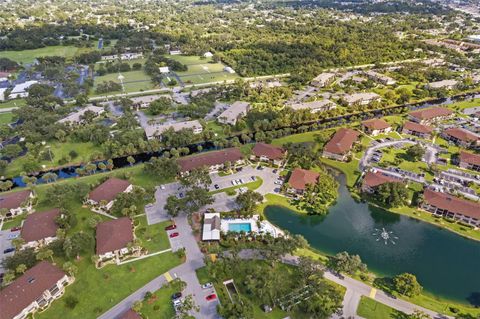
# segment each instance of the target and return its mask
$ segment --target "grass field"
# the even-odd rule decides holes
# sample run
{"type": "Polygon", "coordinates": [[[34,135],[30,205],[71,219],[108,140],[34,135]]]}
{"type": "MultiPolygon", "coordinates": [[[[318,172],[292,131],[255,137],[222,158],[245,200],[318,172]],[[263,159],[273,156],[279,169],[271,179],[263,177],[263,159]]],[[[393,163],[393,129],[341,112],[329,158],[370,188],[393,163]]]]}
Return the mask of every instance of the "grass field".
{"type": "Polygon", "coordinates": [[[6,125],[12,122],[13,116],[14,115],[10,112],[6,112],[8,113],[0,113],[0,125],[6,125]]]}
{"type": "Polygon", "coordinates": [[[367,297],[362,296],[357,310],[357,314],[362,317],[366,319],[387,319],[389,318],[393,319],[402,318],[400,317],[405,314],[396,310],[367,297]]]}
{"type": "Polygon", "coordinates": [[[7,108],[16,107],[20,107],[26,105],[26,103],[25,99],[13,99],[15,100],[10,100],[2,102],[0,102],[0,109],[7,108]]]}
{"type": "MultiPolygon", "coordinates": [[[[133,92],[149,90],[155,88],[155,86],[152,82],[150,77],[141,70],[137,71],[130,71],[121,73],[124,77],[124,85],[126,93],[133,92]]],[[[108,95],[112,94],[121,93],[121,91],[110,92],[106,93],[99,94],[95,93],[96,86],[101,83],[107,81],[113,81],[117,83],[121,83],[118,78],[119,74],[117,73],[111,73],[101,76],[95,77],[95,81],[94,90],[92,91],[92,95],[108,95]]]]}
{"type": "Polygon", "coordinates": [[[72,46],[51,46],[42,48],[30,50],[16,51],[6,51],[0,52],[0,57],[8,58],[15,61],[19,63],[32,63],[37,57],[48,56],[62,56],[68,58],[73,57],[79,50],[79,48],[72,46]]]}
{"type": "Polygon", "coordinates": [[[148,250],[148,253],[152,253],[163,250],[168,249],[170,245],[166,231],[164,230],[166,226],[171,224],[169,221],[155,224],[153,225],[148,225],[147,222],[146,216],[136,218],[141,223],[136,227],[136,232],[137,236],[141,241],[142,246],[148,250]]]}
{"type": "Polygon", "coordinates": [[[178,281],[173,281],[167,285],[164,286],[160,289],[154,292],[152,298],[144,302],[140,311],[141,315],[145,318],[152,319],[168,319],[175,318],[175,312],[171,300],[171,295],[181,290],[182,286],[182,282],[178,281]]]}

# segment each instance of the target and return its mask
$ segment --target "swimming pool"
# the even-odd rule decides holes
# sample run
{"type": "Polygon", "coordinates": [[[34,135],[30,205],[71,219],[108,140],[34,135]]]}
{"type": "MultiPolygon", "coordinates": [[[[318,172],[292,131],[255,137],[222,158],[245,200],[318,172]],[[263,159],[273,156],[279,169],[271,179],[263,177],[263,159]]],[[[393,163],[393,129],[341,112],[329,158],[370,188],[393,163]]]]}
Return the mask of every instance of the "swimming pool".
{"type": "Polygon", "coordinates": [[[247,232],[251,232],[251,224],[249,223],[229,223],[228,226],[228,230],[234,232],[242,232],[240,231],[247,232]]]}

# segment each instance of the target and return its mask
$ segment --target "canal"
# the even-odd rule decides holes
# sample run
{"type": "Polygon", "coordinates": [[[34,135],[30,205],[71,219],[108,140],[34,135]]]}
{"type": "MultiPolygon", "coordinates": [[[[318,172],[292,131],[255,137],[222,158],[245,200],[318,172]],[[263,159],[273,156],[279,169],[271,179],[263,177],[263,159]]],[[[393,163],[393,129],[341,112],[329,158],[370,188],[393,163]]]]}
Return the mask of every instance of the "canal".
{"type": "Polygon", "coordinates": [[[470,240],[438,227],[412,218],[392,213],[354,200],[346,187],[344,175],[340,175],[339,197],[337,203],[331,207],[326,217],[302,215],[280,206],[268,206],[265,210],[266,218],[279,227],[292,233],[304,236],[311,246],[321,252],[332,255],[342,251],[360,255],[371,271],[383,276],[393,276],[400,273],[407,272],[415,274],[426,291],[437,296],[464,303],[480,306],[480,242],[470,240]],[[380,234],[383,228],[390,233],[390,239],[385,242],[380,234]]]}

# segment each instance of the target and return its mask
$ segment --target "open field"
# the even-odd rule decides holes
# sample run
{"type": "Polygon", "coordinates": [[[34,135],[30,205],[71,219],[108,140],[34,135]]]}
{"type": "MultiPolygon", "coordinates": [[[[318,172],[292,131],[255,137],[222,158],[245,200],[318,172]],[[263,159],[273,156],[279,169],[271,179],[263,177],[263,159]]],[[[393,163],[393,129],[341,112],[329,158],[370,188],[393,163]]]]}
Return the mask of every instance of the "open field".
{"type": "MultiPolygon", "coordinates": [[[[148,90],[155,88],[155,86],[151,80],[151,78],[141,70],[136,71],[130,71],[121,73],[124,77],[123,84],[124,82],[125,91],[126,93],[148,90]]],[[[119,93],[121,93],[121,91],[110,92],[106,93],[98,94],[94,92],[98,84],[107,81],[112,81],[120,84],[120,80],[118,79],[119,73],[112,73],[101,76],[95,77],[95,82],[94,89],[92,95],[102,96],[103,95],[109,95],[119,93]]]]}
{"type": "Polygon", "coordinates": [[[22,64],[27,63],[32,63],[37,57],[48,56],[62,56],[68,58],[72,57],[78,52],[79,48],[72,46],[51,46],[42,48],[30,50],[16,51],[6,51],[0,52],[0,57],[8,58],[22,64]]]}
{"type": "Polygon", "coordinates": [[[366,319],[387,319],[389,318],[394,319],[401,318],[399,317],[405,314],[396,310],[378,302],[372,299],[362,296],[357,310],[357,314],[362,317],[366,319]]]}
{"type": "Polygon", "coordinates": [[[13,118],[13,114],[10,112],[6,112],[8,113],[0,113],[0,125],[5,125],[11,123],[13,118]]]}
{"type": "Polygon", "coordinates": [[[172,304],[171,299],[171,295],[181,290],[182,286],[182,283],[178,281],[173,281],[154,292],[151,298],[145,302],[144,302],[140,311],[144,318],[166,319],[170,319],[175,317],[175,311],[172,304]]]}
{"type": "Polygon", "coordinates": [[[26,105],[26,103],[25,99],[13,99],[15,100],[10,100],[2,102],[0,102],[0,109],[15,107],[20,107],[26,105]]]}

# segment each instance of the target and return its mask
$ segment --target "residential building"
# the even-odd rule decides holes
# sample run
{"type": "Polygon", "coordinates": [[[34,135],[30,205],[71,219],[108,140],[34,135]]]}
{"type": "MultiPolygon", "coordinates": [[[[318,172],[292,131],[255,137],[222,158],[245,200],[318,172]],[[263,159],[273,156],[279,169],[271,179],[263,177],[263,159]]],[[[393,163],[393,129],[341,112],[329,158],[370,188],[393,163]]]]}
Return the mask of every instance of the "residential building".
{"type": "Polygon", "coordinates": [[[461,128],[449,128],[451,129],[444,130],[441,135],[443,138],[459,146],[467,148],[471,147],[475,148],[480,146],[480,135],[474,133],[465,129],[461,128]]]}
{"type": "Polygon", "coordinates": [[[333,102],[327,99],[322,99],[324,100],[313,101],[309,102],[297,103],[289,105],[289,107],[296,111],[299,110],[310,110],[311,113],[315,113],[327,111],[336,108],[336,104],[333,102]]]}
{"type": "Polygon", "coordinates": [[[286,150],[280,147],[269,144],[261,143],[256,143],[252,150],[251,160],[259,161],[268,162],[276,166],[282,166],[286,156],[286,150]]]}
{"type": "Polygon", "coordinates": [[[342,128],[337,131],[329,142],[324,147],[322,156],[325,157],[330,158],[341,161],[346,161],[354,144],[358,139],[360,133],[354,130],[346,128],[342,128]]]}
{"type": "Polygon", "coordinates": [[[103,61],[111,61],[118,60],[118,59],[123,61],[124,60],[130,60],[139,59],[143,58],[143,53],[138,53],[126,52],[128,53],[123,53],[119,55],[110,55],[102,56],[101,59],[103,61]]]}
{"type": "Polygon", "coordinates": [[[204,167],[208,168],[212,172],[214,172],[224,168],[224,164],[228,162],[233,166],[242,165],[244,162],[244,157],[239,148],[228,148],[217,151],[207,152],[202,154],[183,157],[178,159],[177,162],[179,164],[181,173],[184,174],[190,172],[191,170],[200,168],[204,167]]]}
{"type": "Polygon", "coordinates": [[[327,86],[331,84],[334,80],[336,75],[335,73],[323,73],[321,74],[320,74],[311,81],[311,85],[314,86],[322,88],[327,86]]]}
{"type": "Polygon", "coordinates": [[[370,119],[372,120],[367,120],[362,122],[362,128],[365,133],[370,135],[375,136],[379,134],[383,134],[388,133],[392,131],[392,127],[385,120],[381,119],[370,119]]]}
{"type": "Polygon", "coordinates": [[[307,187],[309,185],[313,185],[317,183],[319,176],[318,172],[303,169],[299,168],[295,168],[292,172],[289,178],[288,183],[289,187],[287,192],[293,194],[302,195],[307,187]]]}
{"type": "Polygon", "coordinates": [[[39,248],[47,245],[57,239],[57,233],[58,227],[56,220],[61,214],[60,209],[56,208],[48,211],[39,212],[28,215],[22,226],[20,237],[24,239],[25,243],[22,248],[39,248]]]}
{"type": "Polygon", "coordinates": [[[204,241],[216,241],[220,240],[221,224],[221,222],[220,213],[205,213],[204,216],[202,239],[204,241]]]}
{"type": "Polygon", "coordinates": [[[381,99],[380,95],[379,95],[375,93],[372,92],[368,93],[355,93],[347,95],[346,94],[343,98],[347,103],[349,106],[354,105],[367,105],[371,103],[376,101],[380,101],[381,99]]]}
{"type": "Polygon", "coordinates": [[[416,136],[422,138],[426,139],[430,139],[433,131],[433,128],[429,126],[423,125],[415,122],[407,121],[404,125],[402,131],[403,134],[407,134],[416,136]]]}
{"type": "Polygon", "coordinates": [[[73,282],[73,277],[70,277],[60,269],[46,261],[41,261],[0,291],[0,319],[22,319],[26,318],[31,314],[46,309],[56,299],[60,298],[63,294],[67,285],[73,282]]]}
{"type": "Polygon", "coordinates": [[[440,81],[432,82],[426,85],[427,88],[430,89],[443,89],[450,90],[456,87],[456,86],[459,82],[456,80],[444,80],[440,81]]]}
{"type": "Polygon", "coordinates": [[[143,319],[139,314],[132,309],[131,308],[129,309],[118,317],[118,319],[143,319]]]}
{"type": "Polygon", "coordinates": [[[171,55],[180,55],[182,54],[181,50],[170,50],[169,53],[171,55]]]}
{"type": "Polygon", "coordinates": [[[166,124],[154,124],[143,127],[148,140],[157,138],[161,138],[161,136],[166,130],[172,129],[176,132],[185,129],[191,129],[193,132],[193,134],[200,134],[203,130],[201,123],[197,120],[188,121],[178,122],[166,124]]]}
{"type": "Polygon", "coordinates": [[[82,109],[70,114],[66,117],[62,119],[59,120],[58,123],[70,124],[73,125],[78,124],[82,124],[84,120],[83,118],[85,114],[85,113],[89,112],[93,113],[96,118],[105,112],[105,109],[102,107],[91,105],[82,109]]]}
{"type": "Polygon", "coordinates": [[[435,191],[431,189],[426,189],[423,196],[424,198],[421,208],[435,215],[451,218],[476,227],[480,226],[480,203],[471,201],[456,197],[446,193],[435,191]]]}
{"type": "Polygon", "coordinates": [[[163,66],[165,67],[159,67],[159,72],[163,74],[171,73],[170,72],[169,67],[167,66],[163,66]]]}
{"type": "Polygon", "coordinates": [[[9,96],[10,99],[21,98],[29,97],[28,96],[28,89],[33,85],[38,83],[38,81],[32,80],[31,81],[27,81],[23,83],[14,86],[14,87],[10,93],[9,96]]]}
{"type": "Polygon", "coordinates": [[[376,191],[377,187],[383,184],[391,182],[402,182],[402,180],[390,175],[384,174],[383,172],[372,169],[366,173],[363,179],[361,188],[363,192],[372,193],[376,191]]]}
{"type": "Polygon", "coordinates": [[[247,116],[246,115],[249,110],[250,106],[249,102],[237,101],[232,104],[224,111],[218,116],[218,122],[225,124],[235,125],[238,119],[243,118],[241,117],[247,116]]]}
{"type": "Polygon", "coordinates": [[[420,109],[422,110],[413,111],[408,113],[408,117],[411,121],[416,122],[422,124],[429,124],[436,121],[443,120],[449,118],[454,115],[453,111],[447,108],[439,107],[432,107],[434,108],[420,109]]]}
{"type": "Polygon", "coordinates": [[[171,95],[149,95],[147,96],[133,97],[129,99],[132,101],[132,106],[138,110],[138,109],[145,108],[149,107],[152,102],[162,97],[165,98],[171,99],[171,95]]]}
{"type": "Polygon", "coordinates": [[[8,89],[9,88],[0,88],[0,101],[4,101],[8,98],[5,95],[5,94],[8,89]]]}
{"type": "Polygon", "coordinates": [[[87,203],[102,211],[108,210],[112,207],[116,197],[121,193],[127,193],[133,191],[133,185],[129,182],[125,180],[120,179],[113,177],[111,177],[91,191],[88,196],[87,203]]]}
{"type": "Polygon", "coordinates": [[[114,259],[118,259],[132,252],[128,247],[130,243],[133,243],[134,239],[134,229],[132,219],[126,217],[116,219],[98,223],[96,227],[96,255],[98,255],[100,262],[103,262],[114,259]]]}
{"type": "Polygon", "coordinates": [[[5,218],[10,218],[24,213],[28,213],[32,212],[32,200],[34,196],[30,190],[25,190],[21,191],[8,193],[0,197],[0,209],[4,209],[8,210],[7,214],[6,214],[5,218]]]}
{"type": "Polygon", "coordinates": [[[367,76],[367,77],[374,81],[376,81],[384,85],[395,85],[397,81],[392,78],[374,71],[370,70],[363,73],[367,76]]]}
{"type": "Polygon", "coordinates": [[[469,153],[464,151],[460,151],[459,162],[459,166],[462,168],[476,171],[480,172],[480,155],[478,154],[469,153]]]}

